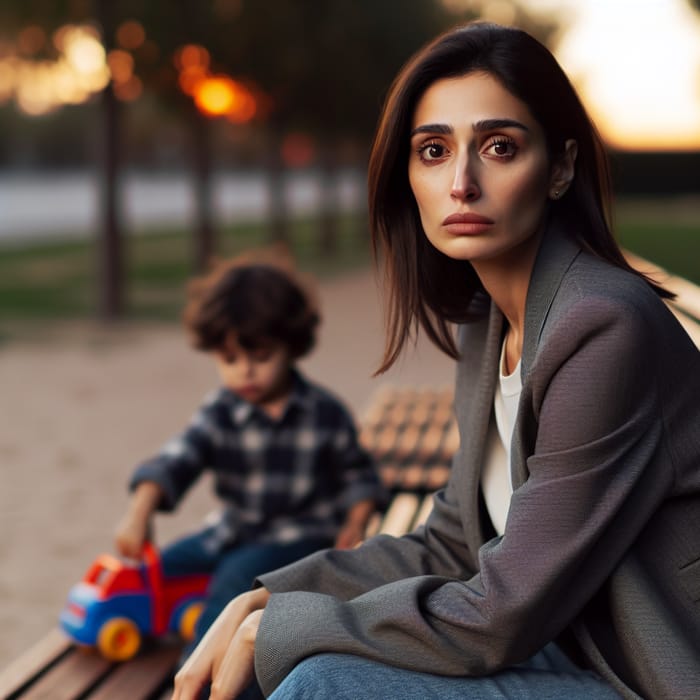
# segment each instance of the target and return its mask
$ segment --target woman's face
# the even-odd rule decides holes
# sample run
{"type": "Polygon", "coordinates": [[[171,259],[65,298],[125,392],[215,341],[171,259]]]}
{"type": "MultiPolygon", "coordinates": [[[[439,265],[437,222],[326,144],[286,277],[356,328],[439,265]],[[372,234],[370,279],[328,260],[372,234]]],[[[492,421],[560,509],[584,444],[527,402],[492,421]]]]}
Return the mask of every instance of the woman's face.
{"type": "Polygon", "coordinates": [[[436,248],[453,259],[472,261],[492,260],[524,251],[529,246],[536,247],[538,231],[548,196],[553,195],[553,180],[543,131],[525,104],[509,92],[489,74],[478,72],[456,78],[442,79],[432,84],[417,103],[412,124],[408,172],[411,189],[416,200],[425,234],[436,248]]]}

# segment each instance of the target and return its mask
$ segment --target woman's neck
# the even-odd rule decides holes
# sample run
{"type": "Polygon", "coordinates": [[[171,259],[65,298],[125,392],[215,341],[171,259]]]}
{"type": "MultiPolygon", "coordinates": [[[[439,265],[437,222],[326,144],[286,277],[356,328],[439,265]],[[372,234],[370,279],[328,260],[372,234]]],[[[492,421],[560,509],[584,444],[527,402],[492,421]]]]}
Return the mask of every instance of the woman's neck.
{"type": "Polygon", "coordinates": [[[526,299],[535,260],[542,235],[537,233],[522,244],[509,251],[507,255],[487,260],[472,261],[472,265],[485,289],[493,301],[505,317],[508,325],[506,341],[506,367],[511,369],[515,367],[521,356],[524,334],[526,299]]]}

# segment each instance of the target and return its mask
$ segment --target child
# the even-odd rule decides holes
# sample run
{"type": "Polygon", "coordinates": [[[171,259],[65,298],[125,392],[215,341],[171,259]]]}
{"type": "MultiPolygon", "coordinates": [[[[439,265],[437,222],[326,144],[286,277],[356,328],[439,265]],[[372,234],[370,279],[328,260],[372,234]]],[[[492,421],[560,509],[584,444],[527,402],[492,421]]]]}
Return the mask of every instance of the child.
{"type": "Polygon", "coordinates": [[[116,549],[123,555],[139,559],[155,510],[173,510],[187,489],[207,468],[214,473],[216,491],[224,506],[216,522],[166,547],[161,554],[165,575],[207,571],[213,574],[206,602],[197,626],[193,647],[226,604],[239,593],[248,590],[255,577],[325,547],[349,548],[358,544],[382,491],[372,460],[358,444],[355,427],[346,408],[326,390],[306,380],[294,364],[313,348],[319,317],[306,293],[293,277],[278,265],[235,262],[220,266],[191,284],[184,320],[195,348],[210,354],[218,370],[222,386],[205,401],[183,433],[169,441],[158,455],[137,467],[129,485],[133,496],[116,533],[116,549]]]}

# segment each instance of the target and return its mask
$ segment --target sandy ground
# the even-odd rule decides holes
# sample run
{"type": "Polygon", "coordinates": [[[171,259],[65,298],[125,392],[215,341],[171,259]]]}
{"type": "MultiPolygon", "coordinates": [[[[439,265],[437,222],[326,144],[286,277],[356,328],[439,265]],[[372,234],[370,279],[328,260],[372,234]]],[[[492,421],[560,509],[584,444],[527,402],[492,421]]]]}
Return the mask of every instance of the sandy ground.
{"type": "MultiPolygon", "coordinates": [[[[178,326],[119,325],[109,328],[86,323],[61,326],[42,341],[25,339],[0,346],[0,630],[0,668],[41,637],[55,623],[70,586],[81,578],[87,566],[99,552],[112,550],[112,532],[127,502],[125,484],[135,463],[148,456],[183,425],[206,392],[215,385],[215,376],[209,359],[189,349],[178,326]]],[[[445,385],[452,382],[453,364],[424,341],[395,368],[379,380],[370,378],[382,349],[382,321],[379,296],[371,271],[359,271],[321,285],[323,321],[318,348],[302,365],[307,374],[341,394],[359,417],[380,383],[445,385]]],[[[205,479],[191,493],[176,515],[158,517],[155,538],[162,543],[193,527],[216,504],[205,479]]]]}

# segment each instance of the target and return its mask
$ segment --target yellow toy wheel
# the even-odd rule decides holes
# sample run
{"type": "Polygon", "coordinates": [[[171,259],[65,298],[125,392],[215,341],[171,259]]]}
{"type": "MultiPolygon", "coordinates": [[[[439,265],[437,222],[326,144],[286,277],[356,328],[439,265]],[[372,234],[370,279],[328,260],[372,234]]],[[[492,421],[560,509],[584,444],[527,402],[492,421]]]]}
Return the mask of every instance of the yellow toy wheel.
{"type": "Polygon", "coordinates": [[[113,661],[124,661],[134,656],[139,650],[141,643],[141,635],[136,624],[127,618],[114,618],[104,623],[98,632],[97,646],[102,655],[106,658],[113,661]]]}
{"type": "Polygon", "coordinates": [[[200,600],[187,605],[180,616],[178,628],[179,634],[185,641],[189,641],[193,639],[195,635],[195,630],[197,622],[203,610],[204,605],[200,600]]]}

